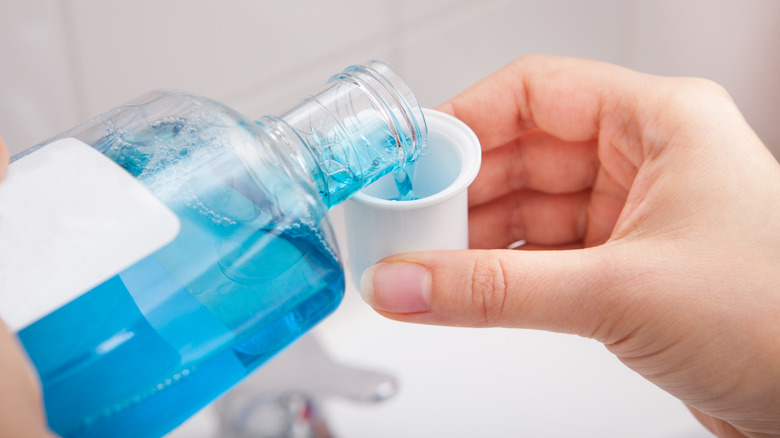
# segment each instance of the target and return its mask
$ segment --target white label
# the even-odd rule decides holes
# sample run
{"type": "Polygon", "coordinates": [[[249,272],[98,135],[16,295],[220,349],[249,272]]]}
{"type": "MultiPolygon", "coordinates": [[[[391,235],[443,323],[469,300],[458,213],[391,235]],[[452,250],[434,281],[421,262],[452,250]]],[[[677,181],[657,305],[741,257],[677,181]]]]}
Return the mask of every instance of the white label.
{"type": "Polygon", "coordinates": [[[179,232],[180,223],[178,217],[140,183],[122,168],[88,145],[73,138],[59,140],[15,161],[9,166],[6,179],[0,183],[0,317],[16,332],[69,302],[172,241],[179,232]]]}

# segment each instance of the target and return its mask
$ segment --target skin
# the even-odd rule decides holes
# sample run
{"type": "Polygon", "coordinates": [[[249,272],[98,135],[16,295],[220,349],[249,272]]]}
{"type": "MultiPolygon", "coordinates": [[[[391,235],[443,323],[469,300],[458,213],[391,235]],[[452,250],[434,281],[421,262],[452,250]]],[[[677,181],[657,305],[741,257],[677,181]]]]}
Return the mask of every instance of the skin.
{"type": "MultiPolygon", "coordinates": [[[[46,425],[38,378],[22,349],[15,335],[10,332],[4,323],[0,320],[0,437],[52,437],[46,425]]],[[[5,175],[9,159],[9,154],[5,142],[0,137],[0,182],[5,175]]]]}
{"type": "Polygon", "coordinates": [[[701,79],[656,77],[597,62],[530,55],[511,63],[438,108],[465,121],[478,135],[483,148],[483,167],[469,191],[470,245],[476,250],[401,254],[384,260],[364,273],[360,292],[380,314],[399,321],[456,326],[534,328],[579,335],[599,340],[626,365],[685,403],[704,426],[720,437],[780,437],[780,166],[748,125],[727,93],[718,85],[701,79]],[[524,238],[529,244],[518,250],[498,249],[524,238]]]}
{"type": "Polygon", "coordinates": [[[9,152],[4,140],[0,137],[0,182],[4,178],[9,161],[9,152]]]}
{"type": "MultiPolygon", "coordinates": [[[[381,314],[397,320],[432,324],[537,328],[596,338],[628,366],[687,404],[699,420],[719,437],[780,437],[780,205],[780,166],[749,127],[725,91],[713,83],[696,79],[660,78],[590,61],[534,56],[519,59],[440,107],[473,127],[484,148],[482,171],[470,189],[470,241],[473,248],[498,248],[523,238],[530,243],[521,250],[479,250],[404,254],[389,258],[365,272],[361,293],[381,314]]],[[[46,427],[37,378],[14,335],[0,325],[0,437],[51,437],[46,427]]],[[[9,151],[0,139],[0,179],[5,173],[9,151]]]]}

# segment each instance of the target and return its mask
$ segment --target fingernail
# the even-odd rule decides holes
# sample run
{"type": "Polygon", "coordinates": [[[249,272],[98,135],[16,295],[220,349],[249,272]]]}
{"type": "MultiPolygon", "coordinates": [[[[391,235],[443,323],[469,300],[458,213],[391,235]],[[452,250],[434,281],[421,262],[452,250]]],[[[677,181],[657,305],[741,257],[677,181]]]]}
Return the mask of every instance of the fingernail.
{"type": "Polygon", "coordinates": [[[431,273],[428,268],[420,264],[404,262],[393,262],[389,263],[380,263],[365,270],[361,277],[360,286],[361,295],[366,302],[376,309],[390,313],[404,314],[426,312],[430,310],[429,301],[431,293],[431,273]]]}

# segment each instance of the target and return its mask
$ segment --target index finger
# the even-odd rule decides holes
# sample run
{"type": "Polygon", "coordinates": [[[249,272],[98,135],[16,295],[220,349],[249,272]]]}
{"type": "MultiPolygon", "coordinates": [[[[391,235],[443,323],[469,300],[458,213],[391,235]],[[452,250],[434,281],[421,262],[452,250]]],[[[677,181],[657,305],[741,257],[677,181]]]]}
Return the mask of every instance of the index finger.
{"type": "Polygon", "coordinates": [[[538,128],[559,139],[566,141],[586,141],[598,138],[601,130],[625,131],[626,126],[635,120],[642,120],[635,115],[640,102],[647,89],[647,79],[653,77],[617,66],[595,61],[539,55],[523,56],[475,84],[461,94],[441,105],[439,109],[461,119],[474,130],[486,151],[506,144],[532,129],[538,128]]]}

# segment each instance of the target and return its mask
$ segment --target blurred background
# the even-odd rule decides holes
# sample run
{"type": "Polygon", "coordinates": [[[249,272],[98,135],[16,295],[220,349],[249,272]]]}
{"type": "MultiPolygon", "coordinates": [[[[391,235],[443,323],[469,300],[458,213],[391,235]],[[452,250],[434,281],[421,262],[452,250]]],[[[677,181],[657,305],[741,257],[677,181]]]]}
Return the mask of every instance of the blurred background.
{"type": "MultiPolygon", "coordinates": [[[[376,58],[392,65],[410,85],[424,107],[433,107],[524,53],[542,53],[598,59],[654,74],[707,77],[725,86],[765,144],[780,157],[780,0],[548,0],[544,1],[396,0],[264,1],[147,0],[121,1],[90,0],[0,0],[0,135],[6,139],[12,155],[152,88],[182,89],[215,98],[251,117],[278,113],[320,89],[329,76],[349,65],[376,58]]],[[[335,399],[323,407],[334,435],[343,437],[446,436],[578,436],[695,438],[711,436],[692,419],[684,406],[623,367],[598,344],[583,339],[533,331],[473,330],[409,326],[382,320],[362,304],[351,286],[343,306],[314,332],[330,355],[347,364],[386,371],[399,379],[400,393],[384,403],[365,406],[335,399]]],[[[213,414],[208,409],[173,434],[182,437],[217,436],[213,414]]]]}
{"type": "Polygon", "coordinates": [[[250,116],[279,112],[320,87],[329,76],[347,65],[377,58],[391,64],[409,83],[424,106],[435,106],[523,53],[544,53],[597,59],[656,74],[708,77],[726,86],[760,137],[776,152],[780,151],[780,49],[780,2],[773,0],[598,0],[496,1],[440,0],[220,1],[188,0],[168,1],[41,0],[21,1],[1,0],[0,15],[0,133],[15,153],[148,90],[159,88],[182,89],[215,98],[250,116]]]}

